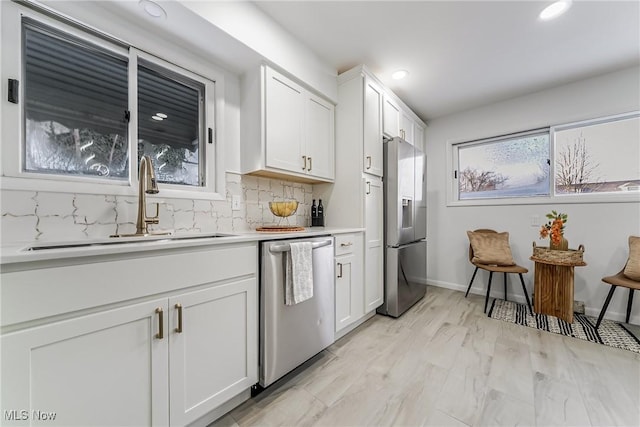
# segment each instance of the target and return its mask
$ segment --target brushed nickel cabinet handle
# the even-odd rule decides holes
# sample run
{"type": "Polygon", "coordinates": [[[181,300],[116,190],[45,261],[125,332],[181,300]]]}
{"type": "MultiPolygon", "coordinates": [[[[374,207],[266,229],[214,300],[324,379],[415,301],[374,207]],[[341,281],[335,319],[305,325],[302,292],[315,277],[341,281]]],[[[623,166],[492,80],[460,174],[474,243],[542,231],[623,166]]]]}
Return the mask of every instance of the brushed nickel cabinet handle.
{"type": "Polygon", "coordinates": [[[158,332],[155,337],[158,339],[162,339],[164,338],[163,327],[164,324],[163,319],[163,310],[161,307],[157,307],[155,311],[158,315],[159,326],[158,331],[158,332]]]}
{"type": "Polygon", "coordinates": [[[353,243],[351,242],[347,243],[341,243],[341,247],[347,247],[352,246],[353,243]]]}
{"type": "Polygon", "coordinates": [[[371,192],[370,181],[367,181],[366,183],[367,187],[366,194],[370,194],[371,192]]]}
{"type": "Polygon", "coordinates": [[[304,162],[304,167],[303,165],[302,170],[306,170],[307,168],[307,156],[302,156],[302,158],[304,162]]]}
{"type": "Polygon", "coordinates": [[[178,303],[174,305],[177,310],[178,314],[178,325],[176,329],[175,330],[176,333],[182,333],[183,331],[183,308],[181,304],[178,303]]]}
{"type": "Polygon", "coordinates": [[[343,276],[343,265],[342,263],[338,263],[339,271],[337,278],[338,276],[338,278],[342,278],[343,276]]]}
{"type": "Polygon", "coordinates": [[[368,164],[366,168],[366,169],[370,169],[372,166],[372,157],[370,156],[368,156],[366,157],[368,164]]]}
{"type": "Polygon", "coordinates": [[[309,163],[309,168],[306,170],[311,171],[312,169],[312,158],[310,157],[308,157],[309,163]]]}

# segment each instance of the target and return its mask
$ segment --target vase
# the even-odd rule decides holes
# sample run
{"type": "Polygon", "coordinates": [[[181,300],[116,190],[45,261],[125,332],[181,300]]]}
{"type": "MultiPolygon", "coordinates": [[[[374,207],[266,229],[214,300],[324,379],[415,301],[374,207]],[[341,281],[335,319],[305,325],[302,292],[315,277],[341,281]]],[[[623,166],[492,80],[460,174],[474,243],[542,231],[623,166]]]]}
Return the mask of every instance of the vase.
{"type": "Polygon", "coordinates": [[[551,240],[550,243],[550,249],[553,250],[564,250],[564,251],[568,250],[569,245],[567,239],[562,236],[560,241],[556,246],[551,240]]]}

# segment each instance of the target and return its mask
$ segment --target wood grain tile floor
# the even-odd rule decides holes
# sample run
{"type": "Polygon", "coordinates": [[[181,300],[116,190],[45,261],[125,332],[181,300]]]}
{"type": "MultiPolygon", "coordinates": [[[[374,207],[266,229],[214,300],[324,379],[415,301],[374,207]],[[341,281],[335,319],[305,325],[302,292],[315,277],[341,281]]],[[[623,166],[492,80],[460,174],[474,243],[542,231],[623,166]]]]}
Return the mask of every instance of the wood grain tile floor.
{"type": "Polygon", "coordinates": [[[483,311],[484,298],[441,288],[429,287],[425,298],[397,320],[378,315],[260,394],[241,405],[214,423],[211,427],[252,426],[581,426],[640,426],[640,355],[625,351],[487,318],[483,311]]]}

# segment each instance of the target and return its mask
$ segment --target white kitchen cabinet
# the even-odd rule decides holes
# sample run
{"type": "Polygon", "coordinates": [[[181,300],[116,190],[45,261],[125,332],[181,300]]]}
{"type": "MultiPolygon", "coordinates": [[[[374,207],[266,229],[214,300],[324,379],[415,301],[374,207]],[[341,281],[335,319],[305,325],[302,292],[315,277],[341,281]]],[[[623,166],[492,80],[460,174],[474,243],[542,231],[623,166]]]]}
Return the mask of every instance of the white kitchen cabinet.
{"type": "Polygon", "coordinates": [[[335,236],[335,272],[336,276],[335,285],[335,332],[338,333],[352,324],[364,315],[364,286],[363,273],[364,269],[363,260],[363,238],[362,233],[354,233],[335,236]]]}
{"type": "Polygon", "coordinates": [[[422,149],[424,136],[424,123],[405,105],[399,101],[386,90],[384,97],[383,120],[383,131],[385,136],[390,138],[399,137],[414,145],[422,149]]]}
{"type": "Polygon", "coordinates": [[[172,313],[169,332],[170,425],[185,425],[201,417],[239,393],[255,384],[255,377],[257,334],[255,327],[257,323],[257,307],[255,279],[245,279],[169,298],[169,308],[172,313]]]}
{"type": "Polygon", "coordinates": [[[334,170],[335,166],[334,152],[335,144],[335,130],[334,126],[335,116],[335,109],[334,105],[319,97],[311,93],[307,93],[305,100],[306,106],[305,110],[306,114],[306,130],[304,152],[307,157],[307,174],[313,176],[330,180],[334,179],[335,174],[334,170]]]}
{"type": "Polygon", "coordinates": [[[243,93],[241,121],[241,159],[243,173],[267,176],[278,176],[290,179],[295,176],[299,181],[314,182],[330,182],[334,179],[335,169],[335,105],[307,89],[303,85],[268,66],[264,65],[259,68],[258,73],[248,72],[243,80],[243,93]]]}
{"type": "MultiPolygon", "coordinates": [[[[25,410],[31,419],[38,410],[44,413],[55,412],[55,420],[46,421],[46,425],[184,425],[200,420],[215,420],[217,408],[249,390],[257,380],[257,247],[255,243],[156,251],[150,257],[127,253],[96,258],[37,263],[24,268],[2,265],[2,333],[0,340],[2,351],[1,369],[3,390],[13,390],[2,394],[1,411],[25,410]]],[[[4,420],[9,424],[24,425],[19,413],[4,420]]]]}
{"type": "MultiPolygon", "coordinates": [[[[160,314],[155,311],[160,307],[166,314],[166,299],[141,303],[6,334],[0,340],[2,347],[2,414],[13,410],[26,411],[26,416],[32,423],[40,425],[75,425],[80,426],[103,425],[136,426],[167,425],[169,420],[168,401],[168,340],[156,338],[161,328],[166,335],[168,318],[164,315],[160,324],[160,314]],[[37,411],[52,415],[50,420],[38,420],[37,411]]],[[[3,425],[28,425],[25,421],[4,415],[3,425]]]]}
{"type": "Polygon", "coordinates": [[[364,302],[365,312],[369,312],[377,308],[383,303],[383,274],[384,266],[383,262],[384,248],[383,219],[383,185],[381,180],[376,178],[364,178],[365,194],[365,300],[364,302]]]}
{"type": "Polygon", "coordinates": [[[383,131],[385,135],[391,138],[395,137],[400,136],[400,126],[401,108],[395,100],[389,96],[385,95],[384,97],[383,112],[383,131]]]}
{"type": "Polygon", "coordinates": [[[414,120],[404,109],[401,113],[399,134],[403,139],[411,144],[414,144],[414,120]]]}
{"type": "Polygon", "coordinates": [[[267,67],[265,78],[265,110],[266,166],[295,172],[306,171],[306,167],[301,160],[303,154],[304,128],[304,120],[305,96],[302,87],[271,69],[267,67]]]}
{"type": "Polygon", "coordinates": [[[364,89],[363,128],[363,141],[364,167],[363,172],[381,177],[383,174],[383,147],[382,124],[382,107],[383,93],[379,86],[370,78],[365,76],[363,77],[364,89]]]}

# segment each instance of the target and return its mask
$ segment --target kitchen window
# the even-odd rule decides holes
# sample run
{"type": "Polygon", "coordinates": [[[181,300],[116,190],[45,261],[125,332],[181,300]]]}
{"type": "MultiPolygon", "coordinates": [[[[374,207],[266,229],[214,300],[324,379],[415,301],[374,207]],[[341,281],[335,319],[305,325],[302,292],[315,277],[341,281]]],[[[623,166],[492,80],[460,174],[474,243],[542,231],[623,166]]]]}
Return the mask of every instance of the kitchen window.
{"type": "Polygon", "coordinates": [[[217,142],[216,113],[224,103],[215,97],[221,75],[214,68],[202,70],[199,63],[194,72],[178,65],[181,61],[173,59],[169,62],[94,30],[85,31],[83,26],[73,22],[63,22],[11,3],[7,14],[3,8],[2,77],[7,88],[10,80],[19,82],[13,101],[2,103],[3,137],[2,188],[13,189],[132,195],[137,194],[139,158],[147,153],[152,158],[162,196],[183,198],[224,199],[224,176],[221,151],[217,142]]]}
{"type": "Polygon", "coordinates": [[[57,175],[99,177],[117,180],[128,180],[128,123],[126,115],[128,104],[127,58],[61,33],[41,26],[29,19],[23,23],[24,92],[24,172],[57,175]]]}
{"type": "Polygon", "coordinates": [[[640,112],[632,112],[618,115],[554,126],[548,128],[474,141],[450,144],[452,182],[449,205],[488,204],[550,203],[619,202],[636,202],[640,200],[640,112]]]}
{"type": "Polygon", "coordinates": [[[539,130],[455,145],[455,162],[454,179],[457,184],[456,189],[458,200],[487,199],[525,197],[549,196],[549,130],[539,130]]]}

